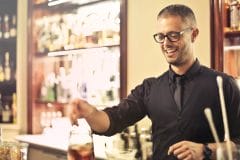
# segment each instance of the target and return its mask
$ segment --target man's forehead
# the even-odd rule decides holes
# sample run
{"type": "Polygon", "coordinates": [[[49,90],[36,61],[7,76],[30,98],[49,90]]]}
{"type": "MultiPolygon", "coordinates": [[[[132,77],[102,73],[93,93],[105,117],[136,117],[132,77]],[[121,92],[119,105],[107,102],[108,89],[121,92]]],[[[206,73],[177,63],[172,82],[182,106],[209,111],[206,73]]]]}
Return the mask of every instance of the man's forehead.
{"type": "Polygon", "coordinates": [[[159,17],[158,17],[157,21],[162,20],[175,19],[183,22],[184,21],[182,17],[178,15],[166,14],[167,15],[162,15],[159,17]]]}
{"type": "Polygon", "coordinates": [[[180,28],[185,26],[189,26],[188,25],[185,21],[184,22],[180,16],[170,16],[166,17],[159,17],[157,21],[157,27],[164,26],[164,27],[168,26],[166,27],[171,27],[171,26],[175,28],[176,27],[180,27],[180,28]]]}

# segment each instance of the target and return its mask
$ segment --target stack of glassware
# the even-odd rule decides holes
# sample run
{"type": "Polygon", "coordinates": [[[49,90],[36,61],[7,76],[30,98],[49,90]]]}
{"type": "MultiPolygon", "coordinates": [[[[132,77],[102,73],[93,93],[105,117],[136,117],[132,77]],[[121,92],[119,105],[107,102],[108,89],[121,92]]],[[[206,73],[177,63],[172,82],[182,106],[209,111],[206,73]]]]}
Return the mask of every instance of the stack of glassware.
{"type": "Polygon", "coordinates": [[[27,160],[27,151],[28,145],[25,143],[5,141],[3,141],[2,136],[2,128],[0,128],[0,160],[27,160]]]}

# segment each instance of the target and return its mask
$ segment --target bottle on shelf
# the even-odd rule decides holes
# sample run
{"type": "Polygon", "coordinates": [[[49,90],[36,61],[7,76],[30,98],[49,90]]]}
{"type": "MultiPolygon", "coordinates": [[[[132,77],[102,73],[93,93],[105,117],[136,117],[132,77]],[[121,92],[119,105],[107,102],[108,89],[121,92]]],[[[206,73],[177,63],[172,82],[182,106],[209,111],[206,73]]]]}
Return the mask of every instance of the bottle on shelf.
{"type": "Polygon", "coordinates": [[[17,31],[16,23],[17,23],[16,19],[16,15],[14,14],[13,14],[11,19],[10,30],[10,37],[16,37],[17,31]]]}
{"type": "Polygon", "coordinates": [[[56,87],[57,91],[56,90],[57,94],[56,92],[57,96],[57,100],[58,102],[62,102],[63,103],[68,101],[69,99],[70,94],[69,91],[69,85],[67,79],[66,71],[64,67],[60,67],[59,70],[59,75],[57,75],[57,89],[56,87]]]}
{"type": "Polygon", "coordinates": [[[54,72],[53,72],[46,74],[46,77],[42,83],[41,88],[40,100],[45,101],[53,102],[56,101],[57,97],[55,96],[57,96],[56,91],[56,77],[54,72]]]}
{"type": "Polygon", "coordinates": [[[0,82],[3,82],[5,80],[4,76],[4,72],[2,64],[0,64],[0,82]]]}
{"type": "Polygon", "coordinates": [[[8,103],[6,103],[3,109],[2,114],[2,122],[7,123],[11,122],[11,110],[8,103]]]}
{"type": "Polygon", "coordinates": [[[143,158],[142,155],[143,157],[142,152],[142,146],[140,140],[140,135],[138,130],[138,126],[136,125],[134,125],[134,130],[136,135],[135,139],[136,137],[136,147],[137,151],[135,155],[135,158],[138,159],[142,159],[143,158]]]}
{"type": "Polygon", "coordinates": [[[3,28],[4,34],[3,34],[5,39],[8,39],[10,37],[10,33],[9,20],[9,16],[10,15],[6,14],[4,16],[4,22],[3,26],[5,26],[3,28]]]}
{"type": "Polygon", "coordinates": [[[12,100],[12,109],[13,123],[17,123],[17,106],[16,93],[13,93],[12,98],[13,102],[12,100]]]}
{"type": "Polygon", "coordinates": [[[11,75],[10,60],[10,54],[7,50],[7,52],[5,52],[4,59],[5,60],[4,67],[4,76],[6,81],[9,81],[11,79],[11,75]]]}
{"type": "Polygon", "coordinates": [[[0,15],[0,39],[4,38],[3,37],[3,22],[2,15],[0,15]]]}
{"type": "Polygon", "coordinates": [[[234,1],[230,2],[230,26],[232,30],[238,30],[239,28],[240,14],[239,16],[240,11],[238,7],[239,3],[238,0],[232,0],[234,1]]]}
{"type": "Polygon", "coordinates": [[[140,140],[142,147],[143,159],[146,160],[151,160],[152,158],[152,138],[151,131],[145,128],[141,128],[140,139],[140,140]]]}
{"type": "Polygon", "coordinates": [[[3,110],[2,97],[1,92],[0,95],[0,122],[2,122],[2,118],[3,110]]]}

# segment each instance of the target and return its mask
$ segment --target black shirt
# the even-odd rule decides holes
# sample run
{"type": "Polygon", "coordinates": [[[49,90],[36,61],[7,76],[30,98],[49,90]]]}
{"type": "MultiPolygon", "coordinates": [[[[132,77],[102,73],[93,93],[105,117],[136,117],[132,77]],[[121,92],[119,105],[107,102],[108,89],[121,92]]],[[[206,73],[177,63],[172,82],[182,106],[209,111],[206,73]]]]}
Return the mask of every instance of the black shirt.
{"type": "Polygon", "coordinates": [[[182,140],[187,140],[199,143],[205,143],[214,142],[214,140],[206,118],[204,114],[204,109],[207,107],[211,107],[214,122],[220,139],[222,142],[224,138],[224,131],[221,113],[221,109],[216,78],[219,74],[223,79],[223,86],[230,133],[231,138],[240,137],[240,118],[238,114],[239,110],[240,98],[239,90],[233,78],[225,74],[208,68],[199,64],[198,59],[184,76],[184,96],[181,110],[178,109],[173,97],[174,72],[170,69],[157,78],[149,78],[144,80],[142,84],[139,85],[131,91],[130,95],[125,99],[121,100],[119,105],[103,110],[109,115],[110,121],[110,128],[103,135],[112,135],[121,131],[125,128],[135,123],[143,118],[147,115],[151,119],[152,123],[153,149],[153,160],[171,160],[176,159],[173,155],[167,155],[167,153],[169,146],[182,140]]]}

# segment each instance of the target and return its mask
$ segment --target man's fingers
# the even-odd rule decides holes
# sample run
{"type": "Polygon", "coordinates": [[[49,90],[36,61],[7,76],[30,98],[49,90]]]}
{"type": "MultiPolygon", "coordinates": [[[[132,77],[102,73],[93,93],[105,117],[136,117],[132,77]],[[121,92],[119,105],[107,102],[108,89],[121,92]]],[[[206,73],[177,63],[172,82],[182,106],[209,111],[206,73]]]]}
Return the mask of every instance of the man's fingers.
{"type": "Polygon", "coordinates": [[[183,146],[181,145],[184,143],[180,142],[178,143],[177,143],[169,147],[168,154],[168,155],[173,154],[173,152],[183,146]]]}
{"type": "Polygon", "coordinates": [[[176,157],[179,159],[189,159],[187,158],[191,157],[191,151],[189,150],[185,150],[179,153],[176,153],[176,157]]]}
{"type": "Polygon", "coordinates": [[[71,123],[77,125],[78,121],[77,123],[78,116],[77,118],[76,114],[71,114],[70,119],[71,123]]]}

